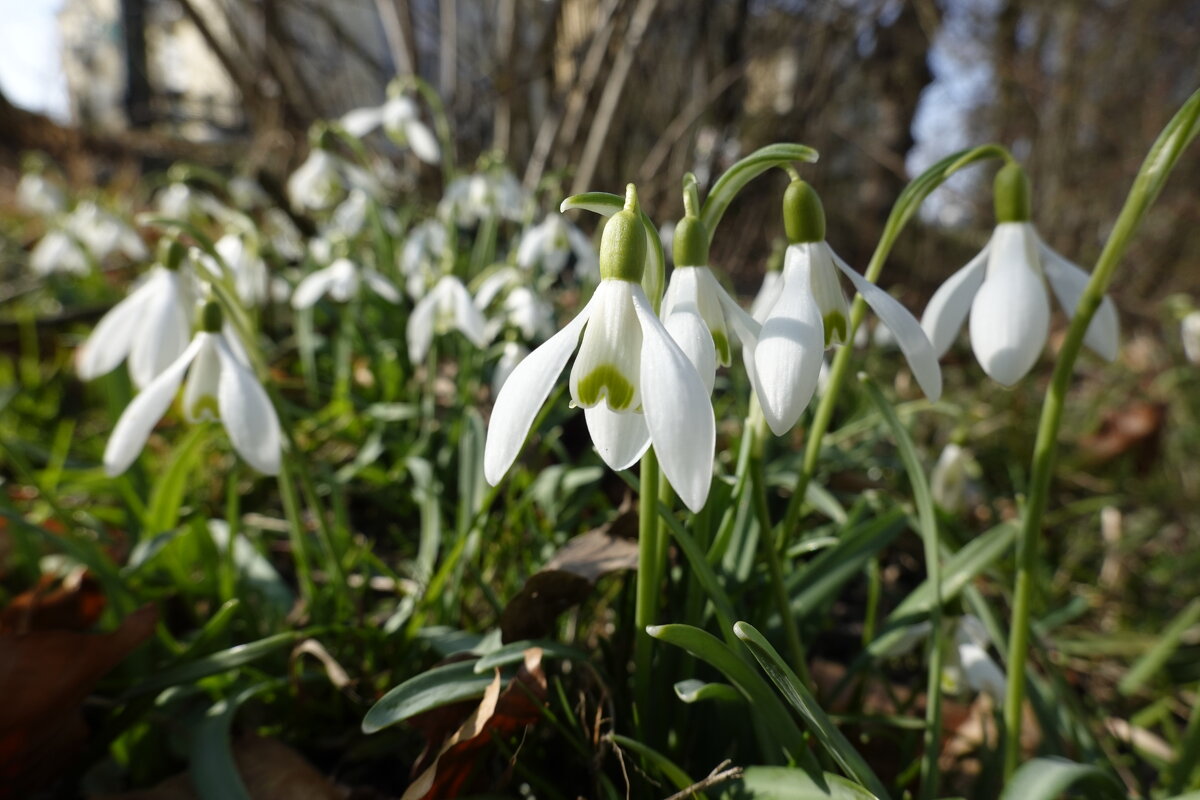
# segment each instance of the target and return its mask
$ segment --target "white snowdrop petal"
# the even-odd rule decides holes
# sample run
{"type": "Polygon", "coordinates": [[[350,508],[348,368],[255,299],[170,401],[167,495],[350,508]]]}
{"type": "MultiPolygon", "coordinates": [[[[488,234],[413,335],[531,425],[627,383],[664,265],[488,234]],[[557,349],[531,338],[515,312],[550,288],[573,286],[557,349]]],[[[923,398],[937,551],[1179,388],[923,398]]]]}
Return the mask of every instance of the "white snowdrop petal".
{"type": "Polygon", "coordinates": [[[849,331],[849,305],[835,268],[833,251],[825,241],[790,245],[788,249],[789,256],[795,250],[807,250],[811,273],[810,284],[813,299],[821,313],[827,346],[845,344],[849,331]]]}
{"type": "Polygon", "coordinates": [[[76,366],[79,377],[86,382],[108,373],[127,357],[134,341],[135,332],[139,329],[142,319],[144,306],[155,296],[155,281],[151,279],[137,288],[102,317],[91,334],[76,353],[76,366]]]}
{"type": "Polygon", "coordinates": [[[476,346],[481,348],[487,345],[486,320],[475,304],[468,290],[458,279],[447,276],[440,281],[443,293],[451,299],[455,328],[476,346]]]}
{"type": "Polygon", "coordinates": [[[348,112],[340,119],[341,127],[354,137],[361,137],[382,125],[384,117],[383,109],[379,107],[363,107],[348,112]]]}
{"type": "Polygon", "coordinates": [[[997,382],[1009,387],[1020,380],[1036,362],[1047,340],[1049,324],[1049,303],[1046,288],[1035,262],[1034,241],[1017,228],[1007,228],[998,225],[992,244],[986,277],[973,302],[969,322],[972,347],[984,371],[997,382]]]}
{"type": "Polygon", "coordinates": [[[776,435],[783,435],[794,426],[810,401],[817,386],[825,349],[824,326],[820,311],[810,293],[809,259],[789,248],[784,276],[785,284],[769,315],[763,324],[754,356],[755,371],[758,379],[759,399],[768,425],[776,435]]]}
{"type": "Polygon", "coordinates": [[[968,685],[974,690],[986,692],[998,701],[1006,696],[1006,677],[1003,671],[988,655],[986,651],[973,642],[958,644],[958,655],[968,685]]]}
{"type": "Polygon", "coordinates": [[[294,309],[303,309],[311,307],[324,295],[329,291],[330,287],[337,278],[336,274],[330,266],[313,272],[303,278],[296,287],[291,298],[291,303],[294,309]]]}
{"type": "Polygon", "coordinates": [[[128,366],[132,381],[139,389],[144,388],[159,374],[167,368],[187,347],[191,332],[190,310],[184,299],[183,291],[179,284],[179,276],[165,271],[156,278],[153,297],[141,308],[142,320],[138,334],[131,343],[128,366]]]}
{"type": "Polygon", "coordinates": [[[103,459],[106,472],[111,478],[126,471],[142,450],[153,428],[166,412],[175,396],[190,364],[204,345],[208,334],[199,333],[180,357],[132,400],[120,417],[107,443],[103,459]]]}
{"type": "Polygon", "coordinates": [[[989,246],[984,247],[970,262],[956,272],[937,289],[928,304],[922,317],[921,324],[938,358],[947,352],[964,323],[971,308],[972,302],[984,280],[988,261],[989,246]]]}
{"type": "Polygon", "coordinates": [[[593,295],[594,309],[580,344],[579,353],[568,379],[572,403],[587,408],[602,402],[615,411],[635,410],[643,404],[639,390],[643,331],[632,302],[635,284],[620,280],[603,280],[593,295]]]}
{"type": "Polygon", "coordinates": [[[522,446],[533,422],[570,357],[578,345],[580,335],[589,319],[596,301],[594,296],[585,308],[568,324],[514,367],[497,395],[488,427],[484,455],[485,478],[490,485],[496,486],[514,461],[522,446]]]}
{"type": "Polygon", "coordinates": [[[278,417],[267,393],[250,369],[236,358],[222,337],[214,337],[219,361],[218,402],[221,420],[233,447],[246,462],[263,474],[274,475],[279,473],[281,465],[282,436],[278,417]]]}
{"type": "Polygon", "coordinates": [[[420,160],[428,164],[435,165],[439,162],[441,155],[440,147],[437,138],[429,128],[420,121],[412,120],[407,123],[404,128],[407,141],[413,152],[420,160]]]}
{"type": "Polygon", "coordinates": [[[415,366],[421,364],[428,353],[434,334],[434,328],[439,301],[439,296],[432,290],[416,304],[410,315],[406,327],[406,336],[410,362],[415,366]]]}
{"type": "Polygon", "coordinates": [[[710,331],[692,305],[677,305],[673,313],[666,317],[664,324],[665,328],[692,364],[701,378],[709,395],[712,393],[717,365],[717,354],[710,331]]]}
{"type": "Polygon", "coordinates": [[[181,403],[184,419],[191,424],[219,419],[220,407],[218,401],[218,391],[221,367],[216,343],[219,337],[213,335],[205,336],[205,344],[197,353],[184,383],[181,403]]]}
{"type": "Polygon", "coordinates": [[[1181,339],[1186,358],[1193,364],[1200,365],[1200,311],[1192,311],[1185,316],[1181,323],[1181,339]]]}
{"type": "Polygon", "coordinates": [[[553,227],[551,218],[547,219],[541,223],[528,229],[522,237],[518,246],[516,261],[519,266],[528,270],[536,266],[546,248],[547,242],[553,238],[553,227]]]}
{"type": "Polygon", "coordinates": [[[700,376],[658,318],[640,286],[633,285],[632,301],[642,328],[641,392],[646,424],[664,475],[686,506],[694,512],[699,512],[705,505],[711,484],[715,444],[715,422],[711,401],[700,376]]]}
{"type": "MultiPolygon", "coordinates": [[[[1038,248],[1045,276],[1059,303],[1070,318],[1074,318],[1078,304],[1090,279],[1091,275],[1055,251],[1038,238],[1038,248]]],[[[1119,320],[1115,306],[1110,297],[1104,296],[1085,332],[1084,344],[1103,359],[1111,362],[1117,357],[1119,349],[1119,320]]]]}
{"type": "Polygon", "coordinates": [[[761,333],[761,325],[743,309],[727,294],[722,293],[721,304],[727,321],[731,330],[742,346],[743,361],[755,395],[761,397],[762,393],[760,387],[756,369],[754,355],[761,333]]]}
{"type": "Polygon", "coordinates": [[[750,313],[754,320],[761,324],[769,314],[771,309],[778,298],[783,286],[782,273],[774,271],[768,271],[764,276],[762,284],[751,306],[750,313]]]}
{"type": "Polygon", "coordinates": [[[936,354],[917,320],[899,301],[855,271],[834,253],[830,251],[834,263],[851,281],[855,288],[891,332],[909,364],[922,390],[931,401],[939,400],[942,389],[942,377],[936,354]]]}
{"type": "Polygon", "coordinates": [[[376,271],[370,268],[365,268],[362,273],[362,277],[365,282],[372,290],[376,294],[385,300],[394,304],[398,304],[401,300],[401,296],[397,287],[376,271]]]}
{"type": "Polygon", "coordinates": [[[650,437],[643,414],[636,412],[614,412],[603,403],[584,410],[586,422],[595,448],[603,461],[612,469],[617,471],[627,469],[640,460],[650,445],[650,437]]]}

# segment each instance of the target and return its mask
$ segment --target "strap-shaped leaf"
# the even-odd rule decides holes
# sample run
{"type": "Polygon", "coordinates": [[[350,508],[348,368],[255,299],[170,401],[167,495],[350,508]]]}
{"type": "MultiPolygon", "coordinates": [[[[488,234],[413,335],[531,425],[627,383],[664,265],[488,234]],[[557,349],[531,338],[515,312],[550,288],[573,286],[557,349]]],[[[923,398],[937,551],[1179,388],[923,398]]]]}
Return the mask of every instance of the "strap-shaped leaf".
{"type": "Polygon", "coordinates": [[[1109,773],[1095,766],[1080,764],[1066,759],[1046,757],[1034,759],[1024,764],[1006,785],[1000,800],[1054,800],[1069,788],[1087,786],[1087,798],[1122,798],[1126,796],[1117,782],[1109,773]]]}

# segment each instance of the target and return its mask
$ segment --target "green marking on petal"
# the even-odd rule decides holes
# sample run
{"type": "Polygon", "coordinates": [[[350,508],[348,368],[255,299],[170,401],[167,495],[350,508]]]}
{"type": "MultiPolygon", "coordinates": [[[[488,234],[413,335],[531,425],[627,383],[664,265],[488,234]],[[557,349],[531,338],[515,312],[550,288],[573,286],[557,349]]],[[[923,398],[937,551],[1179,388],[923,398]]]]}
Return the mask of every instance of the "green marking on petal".
{"type": "Polygon", "coordinates": [[[732,360],[731,355],[731,347],[729,339],[725,331],[721,330],[710,330],[717,353],[720,365],[725,366],[729,366],[732,360]]]}
{"type": "Polygon", "coordinates": [[[835,343],[846,343],[848,325],[845,316],[839,311],[832,311],[824,316],[825,347],[828,347],[835,343]]]}
{"type": "Polygon", "coordinates": [[[196,400],[190,411],[191,417],[198,421],[219,419],[219,410],[216,398],[212,395],[203,395],[196,400]]]}
{"type": "Polygon", "coordinates": [[[623,375],[615,365],[605,363],[599,365],[579,381],[578,390],[580,404],[585,407],[594,407],[604,396],[610,409],[617,411],[625,410],[633,400],[634,390],[633,383],[623,375]]]}

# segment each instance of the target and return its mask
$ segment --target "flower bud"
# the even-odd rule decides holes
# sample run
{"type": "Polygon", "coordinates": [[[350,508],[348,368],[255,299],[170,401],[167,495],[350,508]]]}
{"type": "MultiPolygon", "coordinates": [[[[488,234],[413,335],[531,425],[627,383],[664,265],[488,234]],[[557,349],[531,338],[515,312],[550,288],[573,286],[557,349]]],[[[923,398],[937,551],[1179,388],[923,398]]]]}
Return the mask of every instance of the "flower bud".
{"type": "Polygon", "coordinates": [[[674,232],[672,253],[675,264],[679,266],[707,266],[708,262],[709,239],[706,227],[701,219],[697,216],[687,215],[676,226],[674,232]]]}
{"type": "Polygon", "coordinates": [[[1024,171],[1019,164],[1013,162],[1006,165],[997,173],[994,183],[994,211],[998,223],[1015,222],[1028,222],[1031,218],[1031,199],[1029,181],[1024,171]]]}
{"type": "Polygon", "coordinates": [[[601,240],[599,259],[601,279],[613,279],[637,283],[642,280],[647,252],[646,235],[642,225],[636,190],[633,184],[628,184],[625,208],[611,217],[604,227],[601,240]]]}
{"type": "Polygon", "coordinates": [[[794,244],[824,241],[826,228],[823,206],[817,194],[810,184],[802,180],[795,180],[790,183],[785,192],[783,200],[783,213],[785,229],[789,243],[794,244]]]}

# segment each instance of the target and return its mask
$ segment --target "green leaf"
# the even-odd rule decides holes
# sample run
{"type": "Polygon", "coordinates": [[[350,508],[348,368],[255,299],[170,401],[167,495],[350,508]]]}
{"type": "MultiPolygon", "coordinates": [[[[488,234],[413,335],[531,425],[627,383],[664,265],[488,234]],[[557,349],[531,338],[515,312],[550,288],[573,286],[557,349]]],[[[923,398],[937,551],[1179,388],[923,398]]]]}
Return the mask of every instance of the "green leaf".
{"type": "Polygon", "coordinates": [[[753,766],[746,768],[740,779],[722,786],[721,800],[819,800],[876,800],[876,796],[860,785],[832,773],[823,773],[820,783],[804,771],[788,767],[753,766]]]}
{"type": "Polygon", "coordinates": [[[708,232],[711,241],[715,231],[728,207],[737,194],[753,179],[769,169],[787,166],[795,162],[815,162],[818,157],[817,151],[801,144],[773,144],[759,149],[734,164],[719,177],[705,200],[700,216],[708,232]]]}
{"type": "Polygon", "coordinates": [[[203,451],[209,429],[207,424],[193,426],[174,450],[168,466],[155,483],[151,491],[143,523],[146,530],[153,534],[173,529],[178,525],[179,513],[187,486],[187,478],[197,464],[203,451]]]}
{"type": "MultiPolygon", "coordinates": [[[[647,295],[656,306],[663,293],[665,277],[665,258],[661,240],[656,227],[648,215],[643,211],[640,216],[647,239],[647,262],[642,283],[643,288],[647,295]]],[[[570,209],[588,210],[606,217],[611,216],[624,208],[625,200],[624,196],[603,192],[589,192],[566,198],[560,205],[560,211],[564,212],[570,209]]]]}
{"type": "Polygon", "coordinates": [[[815,761],[798,726],[777,701],[776,696],[764,680],[730,648],[708,632],[680,623],[649,627],[647,631],[651,636],[681,648],[712,666],[725,675],[749,702],[750,706],[761,715],[776,743],[793,759],[807,766],[815,768],[815,761]]]}
{"type": "Polygon", "coordinates": [[[751,625],[745,622],[737,622],[734,627],[734,632],[749,648],[764,670],[791,706],[799,713],[822,746],[847,774],[869,789],[880,798],[889,798],[887,790],[862,757],[820,707],[815,699],[793,671],[764,637],[751,625]]]}
{"type": "Polygon", "coordinates": [[[1053,800],[1072,787],[1085,786],[1088,790],[1087,797],[1092,798],[1104,797],[1125,798],[1125,794],[1120,785],[1109,773],[1095,766],[1079,764],[1062,758],[1035,758],[1020,767],[1001,793],[1001,800],[1053,800]]]}
{"type": "Polygon", "coordinates": [[[541,648],[544,656],[566,660],[587,661],[588,655],[579,650],[554,640],[539,639],[537,640],[525,640],[509,643],[483,656],[475,663],[474,670],[477,674],[491,673],[493,669],[521,662],[526,651],[531,648],[541,648]]]}
{"type": "Polygon", "coordinates": [[[180,684],[190,683],[205,677],[227,671],[255,661],[312,634],[312,629],[278,634],[211,654],[202,658],[176,665],[155,673],[129,690],[125,695],[126,699],[180,684]]]}
{"type": "Polygon", "coordinates": [[[904,529],[904,512],[896,509],[877,518],[868,521],[844,533],[838,544],[825,550],[788,579],[788,585],[793,612],[802,619],[810,615],[831,599],[845,583],[860,572],[868,560],[885,547],[904,529]]]}
{"type": "Polygon", "coordinates": [[[695,783],[684,771],[668,758],[654,749],[634,739],[618,734],[611,734],[611,740],[618,746],[634,752],[646,760],[679,790],[683,790],[695,783]]]}
{"type": "Polygon", "coordinates": [[[1152,676],[1161,669],[1169,658],[1173,655],[1180,645],[1185,632],[1200,622],[1200,597],[1192,601],[1186,608],[1171,621],[1151,649],[1135,663],[1118,684],[1119,691],[1125,695],[1133,694],[1152,676]]]}
{"type": "Polygon", "coordinates": [[[425,711],[452,703],[481,697],[493,678],[492,674],[479,675],[474,670],[476,660],[472,659],[432,668],[405,681],[391,690],[370,708],[364,718],[361,726],[364,733],[374,733],[425,711]]]}
{"type": "Polygon", "coordinates": [[[689,704],[704,701],[740,702],[744,699],[732,686],[722,683],[709,683],[695,679],[689,679],[675,683],[674,688],[677,697],[682,701],[689,704]]]}
{"type": "Polygon", "coordinates": [[[220,700],[210,708],[195,730],[189,749],[189,773],[194,788],[202,800],[250,800],[250,796],[237,769],[231,746],[231,732],[233,720],[240,705],[255,695],[275,684],[275,681],[267,681],[251,687],[230,698],[220,700]]]}

